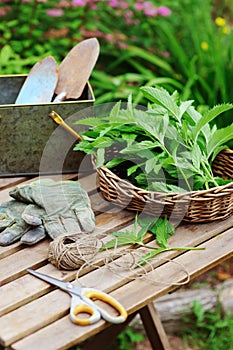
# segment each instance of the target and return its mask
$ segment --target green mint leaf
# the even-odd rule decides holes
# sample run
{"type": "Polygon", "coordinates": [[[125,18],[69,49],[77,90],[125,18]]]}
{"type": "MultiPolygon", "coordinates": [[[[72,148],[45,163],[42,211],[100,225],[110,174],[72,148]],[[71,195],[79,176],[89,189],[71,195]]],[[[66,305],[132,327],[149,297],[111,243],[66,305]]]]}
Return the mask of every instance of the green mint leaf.
{"type": "Polygon", "coordinates": [[[127,147],[120,151],[120,153],[125,154],[129,154],[133,153],[133,154],[138,152],[140,151],[144,151],[148,149],[152,149],[156,147],[156,143],[148,140],[145,140],[145,141],[134,143],[127,146],[127,147]]]}
{"type": "Polygon", "coordinates": [[[157,140],[163,145],[164,143],[164,139],[169,123],[169,118],[167,114],[161,115],[151,115],[143,111],[137,110],[135,112],[135,117],[138,124],[142,129],[147,131],[153,137],[157,140]]]}
{"type": "Polygon", "coordinates": [[[113,158],[112,160],[108,161],[105,165],[106,167],[110,169],[111,168],[115,167],[124,162],[125,162],[125,159],[123,158],[113,158]]]}
{"type": "Polygon", "coordinates": [[[193,148],[191,152],[191,156],[193,165],[195,169],[200,169],[200,166],[202,157],[202,153],[200,148],[198,144],[196,142],[193,146],[193,148]]]}
{"type": "Polygon", "coordinates": [[[157,242],[159,246],[163,248],[167,248],[168,246],[168,241],[169,237],[173,234],[175,230],[174,226],[170,224],[168,220],[166,219],[159,218],[155,223],[150,229],[150,232],[154,234],[156,237],[157,242]]]}
{"type": "Polygon", "coordinates": [[[163,107],[164,108],[179,121],[180,121],[180,111],[179,107],[176,102],[174,96],[170,95],[168,91],[162,88],[145,87],[141,87],[141,89],[145,97],[149,99],[151,101],[157,103],[163,107]]]}
{"type": "MultiPolygon", "coordinates": [[[[233,139],[233,124],[230,125],[222,129],[217,129],[210,137],[207,144],[207,154],[208,158],[212,157],[212,161],[215,158],[216,154],[215,150],[219,149],[219,147],[223,146],[229,141],[233,139]]],[[[227,147],[228,146],[224,147],[227,148],[227,147]]]]}
{"type": "Polygon", "coordinates": [[[118,118],[121,106],[121,101],[120,101],[116,103],[111,110],[109,117],[109,119],[117,120],[115,119],[118,118]]]}
{"type": "Polygon", "coordinates": [[[109,249],[125,245],[129,245],[134,243],[137,241],[137,237],[133,231],[128,231],[120,232],[116,231],[118,232],[113,232],[112,234],[115,238],[105,244],[101,249],[102,250],[109,249]]]}
{"type": "Polygon", "coordinates": [[[222,186],[232,182],[232,180],[231,179],[227,180],[229,179],[225,179],[218,177],[215,178],[215,179],[219,186],[222,186]]]}
{"type": "Polygon", "coordinates": [[[100,126],[104,123],[103,122],[101,119],[93,117],[91,117],[89,118],[81,119],[75,122],[75,124],[85,125],[93,127],[100,126]]]}
{"type": "Polygon", "coordinates": [[[127,169],[127,175],[130,176],[137,171],[137,169],[141,167],[141,165],[139,164],[135,164],[137,165],[134,165],[127,169]]]}
{"type": "Polygon", "coordinates": [[[182,118],[184,114],[187,110],[192,104],[195,101],[191,100],[189,101],[187,101],[181,102],[179,109],[180,109],[179,120],[181,120],[181,118],[182,118]]]}
{"type": "Polygon", "coordinates": [[[96,153],[96,166],[97,168],[103,166],[105,161],[105,149],[103,148],[99,148],[96,153]]]}
{"type": "Polygon", "coordinates": [[[210,122],[214,119],[220,114],[233,108],[233,104],[227,103],[228,104],[224,104],[218,105],[214,107],[205,113],[198,121],[193,131],[193,138],[195,141],[197,137],[200,132],[205,125],[210,122]]]}

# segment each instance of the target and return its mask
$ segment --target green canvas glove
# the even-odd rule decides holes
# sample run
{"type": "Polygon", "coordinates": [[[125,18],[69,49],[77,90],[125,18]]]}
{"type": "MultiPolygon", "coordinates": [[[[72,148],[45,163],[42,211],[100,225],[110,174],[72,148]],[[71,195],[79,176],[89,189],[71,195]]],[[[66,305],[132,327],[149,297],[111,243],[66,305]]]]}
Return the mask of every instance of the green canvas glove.
{"type": "MultiPolygon", "coordinates": [[[[50,237],[53,239],[62,234],[85,232],[92,232],[95,227],[95,220],[93,211],[92,211],[89,198],[85,190],[81,187],[79,183],[75,181],[54,181],[50,179],[41,179],[23,187],[18,186],[14,190],[10,191],[10,195],[17,200],[27,203],[35,204],[44,209],[45,213],[40,217],[35,216],[34,219],[41,218],[45,228],[50,237]]],[[[31,222],[24,213],[23,217],[27,222],[31,222]]],[[[33,219],[33,215],[29,214],[29,219],[33,219]]]]}
{"type": "Polygon", "coordinates": [[[30,225],[24,221],[22,217],[24,215],[28,216],[28,209],[30,213],[30,216],[32,212],[38,216],[42,215],[43,209],[39,208],[34,205],[30,206],[24,203],[15,200],[11,200],[11,201],[4,203],[0,206],[0,245],[5,246],[9,245],[19,240],[25,244],[31,245],[36,243],[45,238],[46,234],[43,226],[41,221],[32,221],[30,225]]]}

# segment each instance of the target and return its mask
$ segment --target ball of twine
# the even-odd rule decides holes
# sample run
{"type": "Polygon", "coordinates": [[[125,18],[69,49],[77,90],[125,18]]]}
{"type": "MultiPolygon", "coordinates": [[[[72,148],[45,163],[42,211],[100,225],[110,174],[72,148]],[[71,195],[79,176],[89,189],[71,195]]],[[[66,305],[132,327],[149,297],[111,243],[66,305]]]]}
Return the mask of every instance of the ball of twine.
{"type": "Polygon", "coordinates": [[[89,263],[95,256],[99,250],[99,246],[97,238],[91,235],[78,233],[79,234],[71,234],[63,235],[59,236],[52,241],[49,246],[48,256],[48,260],[59,269],[72,270],[78,269],[85,263],[89,263]]]}

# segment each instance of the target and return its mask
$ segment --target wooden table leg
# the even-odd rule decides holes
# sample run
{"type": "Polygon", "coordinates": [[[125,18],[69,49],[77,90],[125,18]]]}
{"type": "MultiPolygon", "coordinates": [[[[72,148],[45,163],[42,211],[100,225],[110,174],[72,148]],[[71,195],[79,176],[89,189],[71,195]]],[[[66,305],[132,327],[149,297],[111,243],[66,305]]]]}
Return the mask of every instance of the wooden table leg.
{"type": "Polygon", "coordinates": [[[152,302],[148,305],[147,305],[140,310],[139,311],[140,316],[142,320],[146,333],[151,344],[153,350],[172,350],[170,346],[169,342],[164,329],[157,312],[152,302]]]}

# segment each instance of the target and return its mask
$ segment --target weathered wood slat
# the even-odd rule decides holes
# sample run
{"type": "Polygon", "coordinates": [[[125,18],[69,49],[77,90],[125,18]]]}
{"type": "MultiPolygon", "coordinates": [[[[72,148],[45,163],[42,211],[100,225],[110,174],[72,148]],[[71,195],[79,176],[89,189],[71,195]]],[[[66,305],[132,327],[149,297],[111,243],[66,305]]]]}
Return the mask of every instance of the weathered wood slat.
{"type": "Polygon", "coordinates": [[[39,267],[46,263],[47,259],[48,251],[48,242],[44,241],[37,244],[36,249],[32,249],[31,247],[25,248],[19,251],[12,255],[10,255],[5,258],[0,260],[0,275],[1,277],[0,286],[2,286],[10,281],[19,277],[25,274],[26,269],[30,267],[38,268],[39,267]]]}
{"type": "MultiPolygon", "coordinates": [[[[46,350],[68,349],[71,345],[75,345],[100,331],[104,326],[103,319],[94,325],[86,327],[76,326],[71,323],[68,315],[45,327],[40,329],[36,332],[12,345],[12,349],[19,350],[28,350],[32,348],[38,350],[46,346],[46,350]]],[[[155,282],[158,275],[167,277],[168,279],[181,282],[183,278],[182,274],[177,276],[177,270],[172,263],[169,270],[165,264],[150,273],[150,278],[154,281],[154,285],[146,280],[135,280],[110,293],[124,305],[130,314],[140,309],[160,296],[175,288],[175,286],[164,285],[155,282]]],[[[223,259],[232,255],[232,239],[233,229],[231,229],[213,238],[208,243],[207,249],[199,252],[190,251],[174,259],[177,262],[184,265],[188,270],[191,276],[194,277],[202,271],[213,266],[223,259]]],[[[206,241],[202,246],[207,245],[206,241]]]]}
{"type": "MultiPolygon", "coordinates": [[[[65,293],[26,273],[26,268],[32,268],[64,280],[74,281],[77,271],[60,271],[48,262],[47,257],[49,240],[46,240],[32,247],[26,247],[16,243],[8,247],[0,247],[0,316],[0,343],[5,346],[10,346],[13,342],[12,349],[24,350],[45,348],[47,350],[54,350],[67,349],[106,328],[106,323],[102,320],[94,325],[86,327],[80,327],[73,324],[68,315],[70,303],[70,297],[65,293]]],[[[232,239],[233,229],[233,216],[225,220],[207,224],[189,225],[180,225],[169,241],[170,245],[174,247],[187,246],[203,246],[206,250],[185,252],[181,251],[172,251],[164,253],[153,260],[152,266],[157,269],[152,271],[148,265],[148,277],[158,282],[154,284],[147,280],[135,279],[135,271],[128,271],[124,268],[116,270],[115,262],[123,265],[132,256],[125,252],[124,256],[119,256],[125,248],[118,249],[119,255],[108,252],[99,253],[96,257],[96,266],[87,266],[81,270],[80,282],[85,285],[99,288],[110,293],[123,303],[131,314],[148,304],[154,299],[177,287],[171,283],[180,281],[186,277],[181,264],[186,268],[192,278],[221,261],[232,255],[233,247],[232,239]],[[112,259],[106,267],[102,267],[106,253],[112,259]],[[178,264],[167,261],[171,259],[178,264]],[[166,275],[166,281],[163,285],[164,279],[166,275]]],[[[130,229],[135,213],[124,210],[106,201],[98,191],[96,187],[96,173],[87,175],[83,174],[64,175],[62,179],[72,179],[80,181],[84,189],[88,191],[93,209],[96,216],[96,227],[95,234],[105,241],[110,239],[108,234],[112,231],[130,229]]],[[[15,186],[14,182],[5,184],[2,190],[0,181],[0,203],[9,199],[8,193],[10,188],[15,186]]],[[[145,253],[145,248],[137,248],[138,255],[145,253]]],[[[156,244],[153,239],[148,245],[156,248],[156,244]]],[[[37,179],[22,180],[24,184],[37,179]]],[[[54,176],[55,180],[61,180],[60,176],[54,176]]]]}
{"type": "MultiPolygon", "coordinates": [[[[116,298],[121,296],[121,301],[130,312],[133,312],[153,301],[155,295],[158,297],[170,291],[174,290],[176,286],[171,284],[172,281],[181,282],[184,278],[184,274],[178,273],[175,264],[171,263],[169,267],[165,264],[157,268],[157,269],[150,273],[150,279],[154,283],[149,283],[147,279],[139,281],[137,280],[131,282],[123,286],[112,293],[116,298]],[[159,279],[162,276],[167,278],[162,280],[165,284],[163,285],[159,279]],[[140,294],[140,300],[138,297],[140,294]]],[[[206,250],[194,251],[190,251],[175,258],[174,261],[185,267],[188,271],[191,278],[194,278],[202,273],[215,266],[219,263],[233,256],[233,243],[232,239],[233,235],[233,227],[219,235],[200,245],[200,247],[206,247],[206,250]]]]}
{"type": "MultiPolygon", "coordinates": [[[[1,283],[8,280],[8,284],[2,285],[0,292],[3,297],[0,297],[0,316],[17,307],[24,305],[28,301],[29,295],[31,300],[45,293],[50,289],[47,284],[45,289],[45,283],[34,278],[32,279],[30,275],[25,275],[27,268],[35,268],[35,264],[45,265],[39,270],[42,272],[53,276],[60,279],[70,280],[75,279],[76,271],[59,271],[51,264],[47,264],[48,242],[43,243],[43,248],[41,248],[42,243],[33,247],[26,248],[22,251],[19,251],[21,264],[15,269],[16,264],[15,255],[8,257],[8,260],[4,259],[0,260],[0,274],[1,272],[1,263],[2,267],[1,283]],[[36,259],[38,248],[41,253],[41,249],[43,249],[43,258],[39,257],[39,261],[36,259]],[[25,261],[24,256],[26,253],[26,249],[28,249],[31,257],[25,261]],[[16,273],[22,277],[15,278],[16,273]],[[8,267],[9,261],[11,265],[10,264],[9,270],[8,267]],[[15,292],[16,290],[17,297],[15,297],[15,292]]],[[[123,211],[115,218],[112,213],[104,213],[97,216],[97,225],[103,225],[101,226],[97,226],[96,233],[99,235],[105,234],[126,224],[132,219],[132,214],[125,211],[123,211]]],[[[96,264],[100,264],[103,258],[103,254],[99,254],[99,261],[97,256],[96,264]]],[[[87,267],[82,273],[86,273],[91,268],[87,267]]]]}
{"type": "Polygon", "coordinates": [[[7,178],[0,178],[0,190],[2,190],[9,187],[15,186],[27,180],[29,178],[25,177],[9,177],[7,178]]]}
{"type": "MultiPolygon", "coordinates": [[[[121,276],[119,277],[115,275],[115,272],[105,268],[104,275],[102,269],[97,269],[80,278],[81,283],[85,285],[97,287],[101,282],[101,289],[108,291],[118,288],[122,285],[128,281],[128,271],[122,271],[121,276]],[[125,279],[124,275],[125,273],[125,279]]],[[[192,235],[190,238],[188,234],[185,234],[184,228],[182,228],[182,244],[187,239],[187,245],[192,246],[192,243],[196,241],[197,231],[195,236],[192,235]]],[[[19,312],[21,318],[21,322],[26,326],[27,313],[23,306],[19,312]]],[[[46,324],[46,315],[39,315],[36,320],[36,322],[45,322],[46,324]],[[42,316],[43,321],[40,320],[42,316]]],[[[60,310],[61,312],[65,312],[67,309],[67,305],[63,305],[59,298],[60,310]]],[[[205,242],[205,235],[203,234],[202,225],[198,225],[199,229],[199,234],[205,242]]],[[[3,332],[4,328],[4,324],[1,323],[4,322],[4,315],[0,321],[0,328],[3,332]]],[[[200,254],[205,251],[194,251],[194,257],[198,258],[200,254]]],[[[11,316],[13,320],[15,317],[15,312],[7,315],[7,320],[11,316]]],[[[169,270],[174,270],[174,264],[170,263],[169,270]]],[[[175,275],[172,280],[167,285],[177,280],[175,275]]],[[[58,319],[60,314],[56,315],[53,315],[53,319],[58,319]]],[[[163,263],[163,261],[155,261],[156,265],[163,263]]],[[[180,269],[177,270],[175,266],[176,274],[178,274],[180,269]]],[[[18,337],[22,336],[18,330],[18,337]]],[[[182,273],[183,278],[185,273],[182,273]]],[[[186,233],[190,232],[188,229],[186,233]]],[[[209,230],[207,234],[209,237],[209,230]]],[[[50,317],[52,312],[50,311],[50,317]]],[[[42,324],[41,323],[38,324],[38,326],[42,324]]],[[[11,342],[10,338],[8,342],[11,342]]],[[[46,306],[49,308],[49,305],[46,306]]],[[[168,268],[166,265],[166,269],[168,268]]],[[[201,238],[199,237],[198,240],[201,238]]],[[[132,275],[133,278],[133,272],[132,275]]]]}
{"type": "MultiPolygon", "coordinates": [[[[194,247],[221,233],[226,229],[233,226],[232,218],[222,222],[222,225],[218,224],[212,224],[184,225],[177,228],[175,232],[169,241],[171,247],[194,247]]],[[[109,291],[109,281],[114,281],[114,289],[134,279],[138,271],[129,271],[126,269],[119,269],[119,277],[116,272],[115,262],[108,264],[108,267],[104,273],[104,279],[102,270],[91,271],[89,274],[82,277],[82,284],[89,286],[94,281],[101,281],[101,286],[104,290],[109,291]]],[[[151,266],[154,268],[181,254],[184,252],[176,250],[174,251],[165,252],[157,256],[153,261],[152,265],[148,265],[147,268],[150,272],[151,266]]],[[[120,267],[125,265],[124,261],[128,258],[124,255],[117,259],[117,263],[120,267]]],[[[136,252],[139,257],[149,251],[143,248],[138,248],[136,252]]],[[[153,247],[157,247],[155,241],[150,242],[147,246],[153,247]]],[[[198,258],[199,251],[195,251],[194,253],[198,258]]]]}
{"type": "MultiPolygon", "coordinates": [[[[11,199],[12,199],[9,195],[9,190],[21,184],[25,185],[38,180],[41,177],[36,177],[32,178],[26,177],[28,178],[19,178],[15,182],[13,177],[12,181],[3,179],[0,179],[0,185],[1,187],[1,182],[2,184],[2,188],[0,187],[0,191],[1,189],[0,196],[0,203],[2,203],[11,199]],[[4,182],[6,186],[3,186],[4,182]]],[[[96,177],[95,173],[92,174],[85,177],[83,177],[80,173],[79,178],[80,182],[87,191],[92,190],[96,188],[96,177]]],[[[43,178],[50,178],[58,181],[65,180],[76,180],[79,176],[76,174],[66,174],[62,175],[55,175],[43,176],[43,178]]]]}

